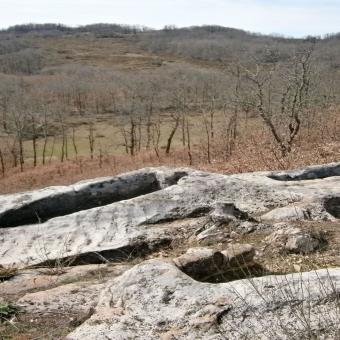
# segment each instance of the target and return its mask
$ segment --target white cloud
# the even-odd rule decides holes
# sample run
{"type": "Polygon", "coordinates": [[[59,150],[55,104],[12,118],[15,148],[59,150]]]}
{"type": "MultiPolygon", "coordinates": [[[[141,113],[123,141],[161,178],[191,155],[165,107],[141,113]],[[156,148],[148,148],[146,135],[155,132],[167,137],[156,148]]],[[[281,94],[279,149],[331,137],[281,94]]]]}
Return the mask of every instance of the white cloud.
{"type": "Polygon", "coordinates": [[[291,0],[167,0],[29,0],[0,0],[0,26],[5,27],[16,24],[31,22],[41,23],[46,22],[59,22],[74,26],[82,24],[101,22],[135,24],[141,24],[157,28],[162,27],[166,24],[174,24],[178,26],[185,26],[207,24],[217,24],[232,27],[241,28],[252,31],[266,33],[278,33],[299,36],[340,31],[338,20],[340,16],[340,1],[330,0],[326,1],[306,0],[295,1],[291,0]]]}

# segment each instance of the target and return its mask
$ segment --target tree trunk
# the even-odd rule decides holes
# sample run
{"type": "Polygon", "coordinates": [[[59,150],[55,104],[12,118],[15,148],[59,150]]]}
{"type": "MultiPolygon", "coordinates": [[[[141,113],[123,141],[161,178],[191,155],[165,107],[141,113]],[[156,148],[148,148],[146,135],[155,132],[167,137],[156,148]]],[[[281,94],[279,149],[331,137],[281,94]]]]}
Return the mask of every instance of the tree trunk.
{"type": "Polygon", "coordinates": [[[189,123],[187,118],[186,123],[186,129],[187,141],[187,145],[189,161],[189,162],[190,167],[193,163],[193,161],[191,151],[191,143],[190,136],[189,123]]]}
{"type": "Polygon", "coordinates": [[[90,155],[92,161],[94,154],[94,146],[95,142],[94,133],[93,125],[91,122],[89,129],[89,135],[88,137],[89,141],[90,155]]]}
{"type": "Polygon", "coordinates": [[[75,154],[76,160],[78,159],[78,149],[76,144],[75,131],[74,127],[73,126],[72,133],[72,142],[75,154]]]}
{"type": "Polygon", "coordinates": [[[0,150],[0,158],[1,170],[2,176],[4,179],[5,175],[5,167],[4,156],[1,149],[0,150]]]}
{"type": "Polygon", "coordinates": [[[173,138],[176,132],[179,125],[179,121],[180,119],[179,117],[175,117],[174,120],[175,120],[175,124],[171,132],[167,141],[166,152],[164,153],[169,154],[170,152],[170,150],[173,138]]]}
{"type": "Polygon", "coordinates": [[[20,171],[23,172],[24,159],[23,142],[21,134],[21,131],[18,137],[19,145],[19,155],[20,167],[20,171]]]}

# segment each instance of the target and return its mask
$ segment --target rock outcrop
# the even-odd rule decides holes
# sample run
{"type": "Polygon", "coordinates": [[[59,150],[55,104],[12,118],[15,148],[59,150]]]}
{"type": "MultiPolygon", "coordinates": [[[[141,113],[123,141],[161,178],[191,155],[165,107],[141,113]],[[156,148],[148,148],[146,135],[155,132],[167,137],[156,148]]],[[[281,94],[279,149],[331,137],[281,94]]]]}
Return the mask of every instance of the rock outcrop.
{"type": "Polygon", "coordinates": [[[211,284],[198,282],[186,275],[174,265],[156,260],[151,260],[136,266],[111,282],[101,294],[98,304],[92,317],[66,338],[70,340],[87,339],[208,339],[301,339],[317,337],[321,334],[326,338],[335,338],[339,331],[339,312],[337,306],[337,288],[340,283],[340,269],[335,269],[299,274],[280,276],[269,276],[247,280],[234,281],[229,283],[211,284]]]}
{"type": "MultiPolygon", "coordinates": [[[[313,170],[313,180],[282,180],[286,178],[299,178],[288,172],[285,178],[283,173],[275,174],[266,172],[232,175],[223,175],[184,169],[153,168],[136,171],[120,176],[81,182],[72,186],[49,188],[28,193],[0,196],[0,264],[5,266],[14,265],[22,267],[49,263],[59,259],[75,264],[120,260],[130,256],[138,256],[152,252],[171,243],[179,233],[183,237],[190,237],[196,231],[176,223],[166,227],[163,223],[183,220],[211,214],[210,220],[215,224],[227,224],[236,220],[246,224],[246,228],[250,227],[248,217],[253,221],[278,221],[290,219],[334,220],[339,216],[340,190],[340,177],[332,175],[337,174],[338,164],[330,164],[313,170]],[[322,178],[315,178],[319,173],[322,178]],[[180,233],[179,228],[185,233],[180,233]]],[[[252,231],[257,226],[251,225],[252,231]]]]}
{"type": "Polygon", "coordinates": [[[268,245],[275,248],[280,251],[284,251],[293,253],[297,253],[308,254],[313,252],[321,248],[326,245],[326,241],[324,235],[320,232],[316,233],[311,231],[305,230],[295,227],[288,227],[276,231],[267,237],[266,241],[268,245]]]}
{"type": "MultiPolygon", "coordinates": [[[[0,196],[0,279],[0,301],[12,300],[25,312],[40,317],[62,313],[64,318],[69,340],[90,339],[282,339],[338,338],[340,333],[339,318],[340,268],[335,268],[295,274],[258,276],[273,273],[272,267],[262,268],[266,261],[256,262],[270,247],[270,255],[295,257],[315,254],[327,243],[323,233],[312,232],[314,224],[338,225],[340,214],[340,163],[284,172],[264,172],[230,175],[215,174],[190,169],[148,168],[114,177],[85,181],[66,187],[56,187],[24,193],[0,196]],[[261,237],[257,245],[251,242],[261,237]]],[[[329,253],[334,257],[335,251],[329,253]]]]}

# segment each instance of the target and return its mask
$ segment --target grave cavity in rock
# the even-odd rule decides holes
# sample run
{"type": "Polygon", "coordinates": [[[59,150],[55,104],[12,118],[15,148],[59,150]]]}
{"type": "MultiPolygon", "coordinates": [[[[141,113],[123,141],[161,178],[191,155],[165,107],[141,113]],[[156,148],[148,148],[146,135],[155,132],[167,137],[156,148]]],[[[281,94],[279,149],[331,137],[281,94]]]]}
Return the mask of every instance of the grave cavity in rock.
{"type": "Polygon", "coordinates": [[[236,280],[261,276],[271,274],[259,264],[254,261],[255,250],[251,245],[243,244],[233,244],[223,251],[220,251],[205,247],[196,247],[188,249],[186,253],[178,257],[173,260],[178,269],[197,281],[209,283],[215,283],[228,282],[236,280]]]}
{"type": "Polygon", "coordinates": [[[31,267],[33,268],[38,267],[51,267],[53,268],[57,266],[68,267],[93,264],[122,263],[120,262],[131,261],[138,258],[142,258],[155,252],[170,246],[173,240],[170,238],[161,238],[152,242],[142,241],[129,245],[120,248],[103,250],[96,252],[88,252],[82,253],[72,256],[49,260],[37,264],[31,267]]]}
{"type": "Polygon", "coordinates": [[[329,177],[340,176],[340,163],[329,163],[331,164],[323,165],[311,166],[301,169],[279,172],[274,172],[268,176],[269,178],[280,181],[292,181],[311,180],[328,178],[329,177]]]}
{"type": "Polygon", "coordinates": [[[331,197],[333,198],[326,199],[324,203],[325,210],[334,217],[336,218],[340,218],[340,197],[331,197]]]}
{"type": "Polygon", "coordinates": [[[55,217],[62,216],[89,209],[106,205],[124,200],[133,198],[160,190],[165,187],[177,184],[178,180],[187,175],[185,171],[176,171],[170,176],[161,180],[155,172],[141,172],[129,173],[125,175],[103,180],[98,182],[81,185],[81,188],[55,194],[55,195],[36,200],[13,209],[7,211],[0,216],[0,228],[16,227],[18,226],[41,223],[55,217]]]}

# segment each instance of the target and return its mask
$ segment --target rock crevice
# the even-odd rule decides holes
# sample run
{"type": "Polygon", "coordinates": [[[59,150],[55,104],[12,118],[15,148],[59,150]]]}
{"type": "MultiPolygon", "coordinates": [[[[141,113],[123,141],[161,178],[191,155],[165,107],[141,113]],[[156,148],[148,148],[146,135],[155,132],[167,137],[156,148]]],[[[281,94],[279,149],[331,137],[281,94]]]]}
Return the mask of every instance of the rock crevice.
{"type": "MultiPolygon", "coordinates": [[[[22,225],[37,224],[44,222],[54,217],[63,216],[77,212],[103,206],[124,200],[130,199],[157,191],[169,186],[176,184],[179,179],[188,174],[184,171],[175,171],[171,173],[159,176],[156,171],[152,171],[142,170],[115,177],[80,182],[72,186],[51,188],[46,191],[47,195],[43,195],[43,190],[38,195],[34,192],[16,195],[18,197],[11,206],[0,214],[0,227],[14,227],[22,225]]],[[[0,203],[6,206],[6,196],[2,202],[0,195],[0,203]]],[[[7,198],[11,198],[8,194],[7,198]]]]}

